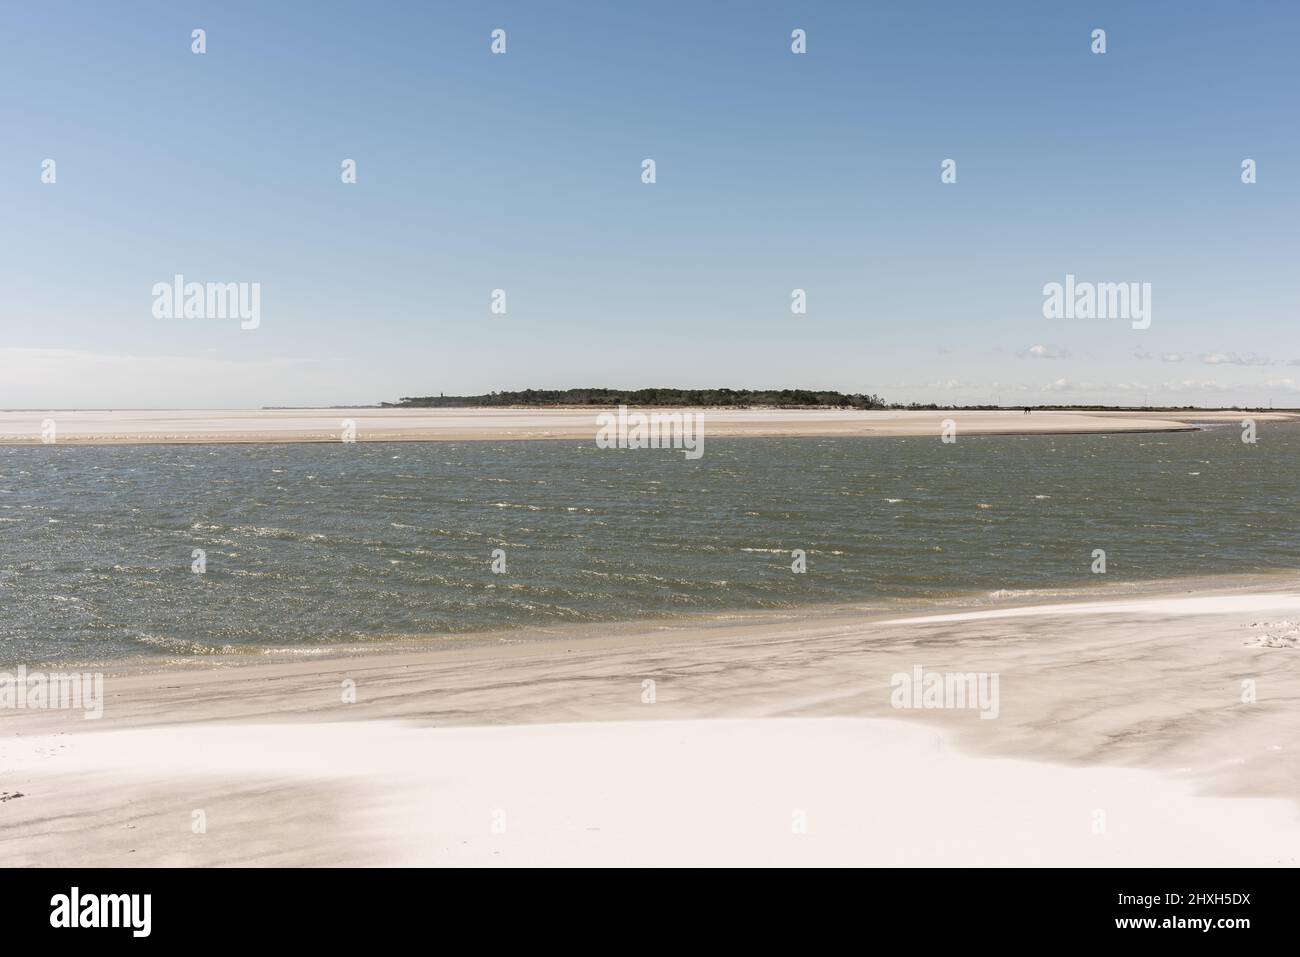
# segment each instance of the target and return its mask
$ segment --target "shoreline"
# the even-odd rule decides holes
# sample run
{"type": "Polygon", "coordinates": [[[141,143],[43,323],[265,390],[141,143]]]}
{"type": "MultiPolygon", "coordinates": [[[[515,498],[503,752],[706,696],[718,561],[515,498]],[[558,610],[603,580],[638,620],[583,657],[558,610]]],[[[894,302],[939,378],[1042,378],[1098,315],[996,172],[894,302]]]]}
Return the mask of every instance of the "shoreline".
{"type": "Polygon", "coordinates": [[[311,645],[237,645],[217,653],[179,656],[149,653],[113,658],[78,658],[0,663],[0,673],[25,665],[31,670],[98,670],[117,677],[163,672],[201,671],[209,674],[225,668],[428,654],[468,655],[481,652],[486,657],[540,652],[569,641],[592,647],[625,647],[646,642],[648,635],[670,641],[674,635],[723,633],[736,629],[766,629],[783,627],[794,621],[811,624],[902,622],[961,620],[971,614],[999,615],[1008,608],[1032,615],[1039,609],[1065,603],[1075,608],[1195,591],[1226,597],[1241,593],[1262,594],[1287,590],[1300,579],[1300,569],[1278,568],[1268,570],[1207,576],[1201,575],[1143,580],[1099,581],[1022,589],[975,590],[938,597],[891,595],[846,602],[805,603],[781,608],[725,608],[679,615],[531,625],[482,630],[411,635],[375,635],[359,642],[311,645]]]}
{"type": "MultiPolygon", "coordinates": [[[[356,442],[595,440],[599,410],[523,409],[339,409],[276,410],[0,411],[0,446],[44,445],[267,444],[342,443],[346,421],[353,424],[356,442]],[[43,439],[53,423],[53,442],[43,439]]],[[[1246,417],[1263,422],[1300,421],[1300,413],[1196,411],[1162,413],[1039,411],[1026,415],[1019,411],[858,411],[854,410],[694,409],[676,408],[657,410],[672,413],[703,412],[706,436],[716,438],[938,437],[946,420],[954,420],[958,435],[1029,435],[1106,434],[1196,431],[1201,423],[1235,423],[1246,417]]]]}
{"type": "Polygon", "coordinates": [[[861,613],[659,631],[649,627],[601,640],[256,663],[223,669],[164,669],[107,679],[104,718],[91,722],[72,712],[8,712],[0,739],[0,791],[23,796],[0,803],[0,846],[13,862],[132,865],[196,863],[533,864],[715,862],[736,854],[745,862],[905,864],[1205,864],[1294,865],[1300,852],[1300,766],[1295,759],[1294,726],[1300,715],[1300,649],[1253,643],[1300,620],[1300,572],[1229,580],[1200,579],[1096,601],[1016,603],[917,618],[861,613]],[[998,720],[984,720],[970,709],[899,710],[891,703],[891,677],[919,666],[931,671],[999,674],[998,720]],[[193,834],[189,817],[200,808],[209,816],[206,835],[193,834]],[[791,830],[791,814],[807,813],[807,833],[791,830]]]}

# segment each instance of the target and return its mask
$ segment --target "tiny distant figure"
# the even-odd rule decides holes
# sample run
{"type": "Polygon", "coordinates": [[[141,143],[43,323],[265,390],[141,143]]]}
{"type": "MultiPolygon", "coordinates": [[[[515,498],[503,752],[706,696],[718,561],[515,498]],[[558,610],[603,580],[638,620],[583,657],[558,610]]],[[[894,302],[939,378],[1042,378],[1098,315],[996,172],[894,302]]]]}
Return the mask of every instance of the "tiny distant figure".
{"type": "Polygon", "coordinates": [[[1024,410],[1024,414],[1030,414],[1030,408],[1025,406],[1024,410]]]}

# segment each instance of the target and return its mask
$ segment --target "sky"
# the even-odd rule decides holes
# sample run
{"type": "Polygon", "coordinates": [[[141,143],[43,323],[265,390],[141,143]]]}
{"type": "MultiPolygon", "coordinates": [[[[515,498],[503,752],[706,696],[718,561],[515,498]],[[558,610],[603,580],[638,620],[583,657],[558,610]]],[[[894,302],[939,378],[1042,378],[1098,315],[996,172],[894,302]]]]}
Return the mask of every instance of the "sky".
{"type": "Polygon", "coordinates": [[[414,395],[593,386],[841,389],[901,402],[1300,406],[1300,245],[1298,4],[838,2],[257,2],[197,0],[3,3],[0,21],[0,408],[200,408],[368,404],[414,395]],[[1077,281],[1150,283],[1150,327],[1119,318],[1045,318],[1044,285],[1077,281]],[[258,321],[167,313],[157,288],[180,274],[186,282],[259,284],[258,321]],[[806,31],[806,54],[791,51],[793,30],[806,31]],[[1242,183],[1243,160],[1255,160],[1257,182],[1242,183]],[[956,182],[941,182],[941,163],[956,161],[956,182]],[[793,290],[805,290],[806,313],[791,311],[793,290]],[[492,312],[493,290],[505,291],[505,314],[492,312]],[[505,53],[491,51],[495,29],[505,30],[505,53]],[[643,160],[655,160],[655,183],[643,182],[643,160]],[[343,182],[344,160],[356,162],[356,183],[343,182]],[[204,29],[206,52],[194,53],[193,30],[204,29]],[[1106,52],[1094,53],[1093,30],[1104,29],[1106,52]]]}

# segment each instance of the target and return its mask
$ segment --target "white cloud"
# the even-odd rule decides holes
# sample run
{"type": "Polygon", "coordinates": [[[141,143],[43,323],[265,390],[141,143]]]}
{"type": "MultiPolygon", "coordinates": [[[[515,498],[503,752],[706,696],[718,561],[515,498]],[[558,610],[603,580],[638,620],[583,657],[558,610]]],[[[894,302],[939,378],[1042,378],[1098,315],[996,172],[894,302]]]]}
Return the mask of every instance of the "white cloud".
{"type": "Polygon", "coordinates": [[[1068,358],[1071,354],[1066,350],[1061,350],[1047,345],[1037,344],[1024,351],[1017,354],[1019,358],[1050,359],[1055,359],[1068,358]]]}
{"type": "Polygon", "coordinates": [[[1273,391],[1282,391],[1293,392],[1300,391],[1300,382],[1292,378],[1284,378],[1280,379],[1269,380],[1265,385],[1268,390],[1273,391]]]}
{"type": "Polygon", "coordinates": [[[1157,384],[1157,389],[1162,391],[1173,392],[1225,392],[1235,387],[1215,380],[1204,380],[1184,379],[1175,381],[1168,381],[1157,384]]]}
{"type": "Polygon", "coordinates": [[[1203,354],[1199,357],[1203,363],[1215,365],[1265,366],[1278,364],[1278,360],[1271,359],[1251,353],[1243,354],[1233,353],[1215,352],[1203,354]]]}

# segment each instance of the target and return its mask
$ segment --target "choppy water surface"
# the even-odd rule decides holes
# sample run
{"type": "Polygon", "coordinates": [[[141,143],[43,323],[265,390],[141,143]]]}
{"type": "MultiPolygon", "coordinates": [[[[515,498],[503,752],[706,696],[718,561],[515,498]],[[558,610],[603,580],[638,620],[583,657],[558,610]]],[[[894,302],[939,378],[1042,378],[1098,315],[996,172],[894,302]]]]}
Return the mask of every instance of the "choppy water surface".
{"type": "Polygon", "coordinates": [[[668,450],[598,450],[589,443],[549,442],[247,446],[13,447],[0,449],[0,659],[5,663],[86,660],[328,645],[392,637],[865,600],[1090,584],[1093,548],[1106,549],[1109,581],[1294,568],[1300,540],[1300,426],[1263,424],[1258,445],[1244,445],[1235,426],[1190,433],[1093,436],[963,437],[950,446],[935,439],[708,439],[697,462],[668,450]],[[806,550],[808,573],[791,573],[793,549],[806,550]],[[491,573],[492,550],[506,552],[507,574],[491,573]],[[190,571],[195,548],[206,550],[206,574],[190,571]]]}

